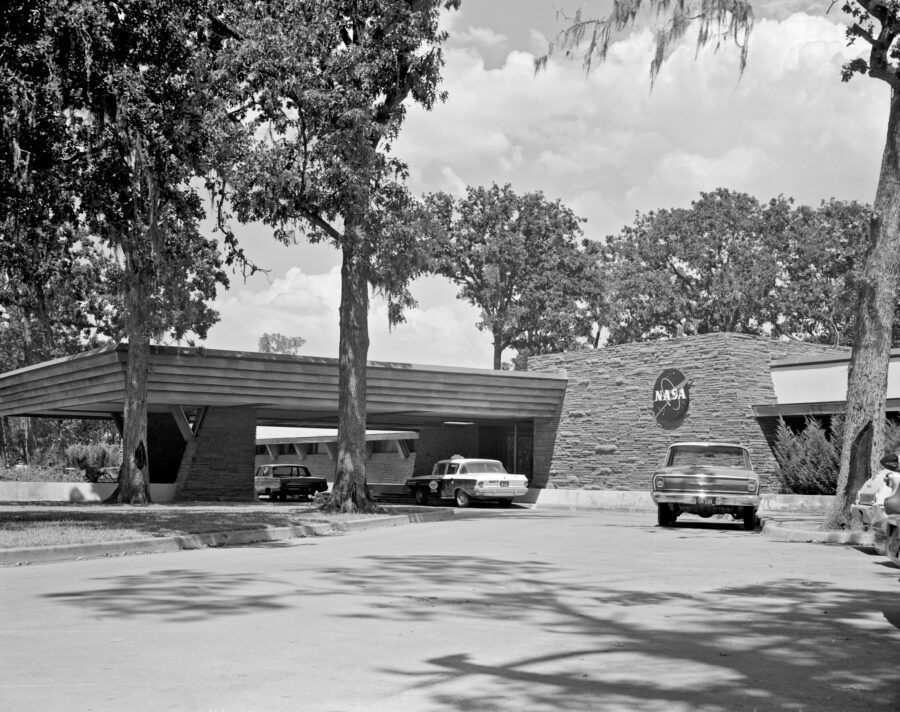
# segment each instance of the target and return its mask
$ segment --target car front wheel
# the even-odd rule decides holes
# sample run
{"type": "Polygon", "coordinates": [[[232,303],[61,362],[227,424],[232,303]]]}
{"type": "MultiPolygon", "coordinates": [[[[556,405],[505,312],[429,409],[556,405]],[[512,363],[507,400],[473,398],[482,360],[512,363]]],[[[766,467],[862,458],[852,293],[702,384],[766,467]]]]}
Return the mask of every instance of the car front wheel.
{"type": "Polygon", "coordinates": [[[427,494],[425,489],[420,487],[416,487],[414,491],[414,499],[417,505],[423,506],[427,504],[427,494]]]}
{"type": "Polygon", "coordinates": [[[670,527],[674,525],[676,520],[676,516],[668,506],[664,504],[658,504],[658,525],[662,527],[670,527]]]}
{"type": "Polygon", "coordinates": [[[461,508],[465,508],[469,506],[470,502],[470,498],[467,492],[461,489],[457,489],[455,495],[455,502],[457,507],[461,508]]]}
{"type": "Polygon", "coordinates": [[[756,525],[756,511],[751,507],[745,507],[743,511],[743,525],[745,530],[750,531],[754,530],[756,525]]]}

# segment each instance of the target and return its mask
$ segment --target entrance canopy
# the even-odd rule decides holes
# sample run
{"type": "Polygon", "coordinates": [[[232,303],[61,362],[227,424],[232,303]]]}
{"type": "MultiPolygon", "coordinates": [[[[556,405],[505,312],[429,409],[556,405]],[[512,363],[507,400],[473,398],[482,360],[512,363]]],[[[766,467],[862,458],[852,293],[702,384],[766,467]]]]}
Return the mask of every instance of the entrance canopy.
{"type": "MultiPolygon", "coordinates": [[[[174,347],[151,347],[148,383],[148,411],[167,412],[180,408],[188,417],[206,407],[255,407],[258,425],[335,427],[337,420],[338,392],[338,359],[174,347]]],[[[411,428],[427,425],[529,421],[554,418],[562,406],[567,380],[560,374],[481,370],[370,361],[367,366],[367,424],[377,428],[411,428]]],[[[123,412],[128,344],[120,344],[46,362],[0,375],[0,415],[75,418],[109,418],[123,412]]]]}

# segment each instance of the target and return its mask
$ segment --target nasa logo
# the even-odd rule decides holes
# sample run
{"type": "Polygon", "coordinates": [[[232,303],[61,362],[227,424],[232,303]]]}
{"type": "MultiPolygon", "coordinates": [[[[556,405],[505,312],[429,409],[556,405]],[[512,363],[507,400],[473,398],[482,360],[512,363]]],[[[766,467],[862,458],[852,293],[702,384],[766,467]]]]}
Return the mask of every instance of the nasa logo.
{"type": "Polygon", "coordinates": [[[690,401],[689,393],[692,383],[678,369],[665,369],[656,381],[653,390],[653,413],[658,423],[664,427],[671,427],[680,423],[688,412],[690,401]]]}

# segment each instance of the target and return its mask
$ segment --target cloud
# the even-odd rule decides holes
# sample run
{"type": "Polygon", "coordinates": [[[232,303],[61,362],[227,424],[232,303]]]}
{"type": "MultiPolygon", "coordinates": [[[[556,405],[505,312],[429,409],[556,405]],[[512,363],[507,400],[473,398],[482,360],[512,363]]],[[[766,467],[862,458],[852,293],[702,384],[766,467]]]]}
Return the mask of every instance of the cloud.
{"type": "MultiPolygon", "coordinates": [[[[284,278],[274,279],[266,289],[255,292],[228,293],[214,304],[223,317],[212,329],[205,345],[209,348],[255,351],[261,334],[275,332],[307,339],[300,353],[305,355],[336,357],[339,338],[338,307],[340,300],[340,271],[337,267],[324,274],[308,274],[296,267],[289,270],[284,278]]],[[[476,330],[474,326],[479,319],[477,310],[455,298],[456,289],[445,280],[423,279],[412,283],[413,294],[420,301],[420,307],[408,313],[406,323],[389,328],[385,301],[376,296],[372,298],[369,318],[370,340],[369,359],[412,363],[430,363],[465,367],[492,368],[491,336],[476,330]]]]}
{"type": "Polygon", "coordinates": [[[449,101],[430,112],[412,110],[395,150],[414,167],[410,186],[418,192],[448,186],[447,175],[471,185],[511,182],[516,190],[542,190],[551,197],[560,197],[590,219],[585,231],[596,238],[617,231],[638,212],[684,204],[719,185],[748,192],[764,199],[783,193],[809,204],[831,196],[872,201],[887,117],[888,87],[865,77],[843,85],[839,67],[855,54],[846,48],[843,26],[833,18],[794,13],[782,19],[758,19],[751,41],[749,64],[743,76],[739,76],[737,51],[729,46],[697,52],[689,40],[673,52],[650,92],[649,71],[653,40],[649,31],[635,31],[612,46],[607,61],[586,77],[579,62],[553,57],[545,73],[534,76],[532,53],[511,51],[500,66],[490,69],[472,47],[455,47],[448,52],[444,86],[449,92],[449,101]]]}

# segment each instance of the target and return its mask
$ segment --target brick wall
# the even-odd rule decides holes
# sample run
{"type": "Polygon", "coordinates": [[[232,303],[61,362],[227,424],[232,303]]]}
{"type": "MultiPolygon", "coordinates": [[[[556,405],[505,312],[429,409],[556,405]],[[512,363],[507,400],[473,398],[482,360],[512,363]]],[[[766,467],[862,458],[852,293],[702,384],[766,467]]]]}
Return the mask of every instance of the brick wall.
{"type": "MultiPolygon", "coordinates": [[[[412,474],[416,457],[416,452],[411,452],[407,458],[403,458],[399,453],[372,453],[366,463],[367,482],[372,483],[391,484],[404,483],[412,474]]],[[[283,454],[274,459],[265,454],[256,456],[256,465],[267,464],[273,462],[283,462],[300,463],[307,467],[312,475],[319,477],[323,477],[330,482],[334,481],[335,463],[328,454],[315,454],[307,455],[301,460],[297,456],[283,454]]]]}
{"type": "Polygon", "coordinates": [[[206,410],[198,435],[187,446],[177,474],[175,501],[205,500],[210,501],[253,501],[255,497],[253,480],[255,447],[256,409],[251,407],[216,408],[211,407],[206,410]]]}
{"type": "Polygon", "coordinates": [[[419,430],[419,438],[417,444],[416,461],[414,465],[414,474],[430,474],[436,462],[456,454],[468,457],[475,457],[479,456],[478,427],[474,426],[452,426],[426,427],[419,430]]]}
{"type": "Polygon", "coordinates": [[[671,442],[697,440],[735,441],[748,446],[766,487],[770,482],[774,461],[759,424],[753,416],[751,405],[776,403],[770,372],[770,360],[835,351],[832,347],[736,334],[710,334],[655,342],[629,344],[596,350],[539,356],[529,359],[528,368],[532,371],[565,371],[569,381],[552,449],[547,449],[554,423],[535,425],[535,484],[540,486],[541,473],[546,473],[546,486],[567,488],[629,490],[648,488],[650,475],[671,442]],[[677,427],[665,429],[659,425],[652,411],[652,390],[658,376],[668,368],[678,369],[691,383],[689,413],[677,427]]]}

